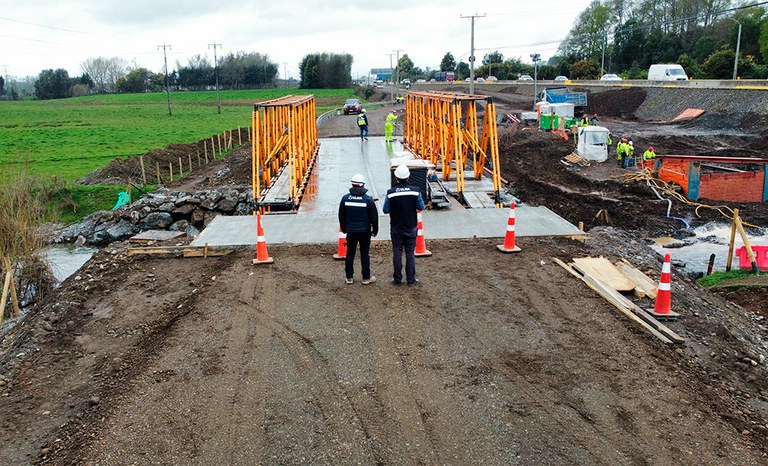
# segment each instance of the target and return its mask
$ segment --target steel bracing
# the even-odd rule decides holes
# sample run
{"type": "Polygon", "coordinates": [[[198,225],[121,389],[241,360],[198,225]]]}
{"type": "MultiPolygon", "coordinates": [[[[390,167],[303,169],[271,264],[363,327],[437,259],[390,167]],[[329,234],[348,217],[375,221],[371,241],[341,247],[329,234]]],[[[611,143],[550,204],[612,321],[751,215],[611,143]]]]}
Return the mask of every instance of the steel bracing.
{"type": "Polygon", "coordinates": [[[500,206],[501,177],[500,172],[497,125],[495,105],[489,96],[442,92],[409,92],[406,98],[406,113],[404,127],[404,143],[406,148],[418,156],[431,161],[442,173],[442,179],[447,181],[455,177],[459,194],[463,194],[466,172],[471,170],[471,176],[480,181],[486,169],[491,173],[494,192],[494,201],[500,206]],[[485,102],[485,107],[481,126],[478,119],[478,102],[485,102]],[[486,167],[486,161],[490,156],[490,167],[486,167]]]}
{"type": "Polygon", "coordinates": [[[252,195],[259,211],[270,210],[272,204],[264,200],[265,195],[280,176],[287,177],[284,196],[280,202],[292,209],[297,208],[308,181],[319,147],[316,120],[316,109],[314,96],[288,96],[254,104],[252,122],[253,127],[252,148],[252,195]]]}

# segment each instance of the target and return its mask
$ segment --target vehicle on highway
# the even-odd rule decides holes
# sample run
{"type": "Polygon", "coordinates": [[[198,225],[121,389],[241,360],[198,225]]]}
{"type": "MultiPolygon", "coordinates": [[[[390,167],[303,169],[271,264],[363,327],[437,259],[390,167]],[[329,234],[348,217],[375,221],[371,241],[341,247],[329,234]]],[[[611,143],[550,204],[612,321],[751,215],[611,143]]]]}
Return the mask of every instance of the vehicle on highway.
{"type": "Polygon", "coordinates": [[[359,99],[348,99],[345,103],[343,107],[344,114],[360,113],[362,109],[362,104],[359,99]]]}
{"type": "Polygon", "coordinates": [[[530,75],[524,74],[518,78],[518,81],[532,81],[534,80],[530,75]]]}
{"type": "Polygon", "coordinates": [[[477,83],[484,83],[487,81],[482,77],[477,77],[476,80],[477,83]]]}
{"type": "Polygon", "coordinates": [[[453,81],[455,81],[455,73],[452,71],[439,71],[441,72],[436,72],[434,76],[435,81],[441,82],[444,81],[448,82],[453,81]]]}
{"type": "Polygon", "coordinates": [[[464,82],[468,83],[470,82],[470,78],[468,77],[464,79],[464,82]]]}
{"type": "Polygon", "coordinates": [[[420,83],[426,83],[426,80],[424,79],[417,79],[416,83],[422,84],[420,83]]]}
{"type": "Polygon", "coordinates": [[[496,82],[498,81],[497,77],[493,76],[488,76],[486,79],[487,82],[496,82]]]}
{"type": "Polygon", "coordinates": [[[605,74],[599,79],[602,81],[622,81],[623,79],[617,75],[615,74],[605,74]]]}
{"type": "Polygon", "coordinates": [[[647,80],[664,81],[688,81],[689,79],[683,67],[678,64],[652,64],[649,69],[647,80]]]}
{"type": "Polygon", "coordinates": [[[554,82],[564,82],[568,81],[568,78],[565,76],[561,75],[554,77],[554,82]]]}

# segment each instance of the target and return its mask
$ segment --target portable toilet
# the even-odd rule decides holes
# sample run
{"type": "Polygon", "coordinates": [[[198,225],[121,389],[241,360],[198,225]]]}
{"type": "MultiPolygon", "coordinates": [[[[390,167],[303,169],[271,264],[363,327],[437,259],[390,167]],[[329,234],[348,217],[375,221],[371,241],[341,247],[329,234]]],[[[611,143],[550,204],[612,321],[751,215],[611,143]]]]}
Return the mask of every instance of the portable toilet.
{"type": "Polygon", "coordinates": [[[570,119],[574,118],[575,108],[574,104],[570,103],[553,103],[555,104],[550,104],[551,112],[556,114],[560,116],[561,118],[570,119]]]}
{"type": "Polygon", "coordinates": [[[607,128],[599,126],[578,127],[578,133],[577,154],[583,158],[591,161],[604,162],[608,157],[608,146],[607,142],[609,131],[607,128]]]}

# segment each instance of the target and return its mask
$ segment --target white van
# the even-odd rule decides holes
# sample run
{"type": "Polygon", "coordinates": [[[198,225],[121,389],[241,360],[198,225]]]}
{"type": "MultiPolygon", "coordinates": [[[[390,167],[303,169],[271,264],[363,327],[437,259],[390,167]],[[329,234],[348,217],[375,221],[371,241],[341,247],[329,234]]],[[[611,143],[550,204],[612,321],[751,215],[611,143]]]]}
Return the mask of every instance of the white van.
{"type": "Polygon", "coordinates": [[[682,66],[678,64],[652,64],[649,69],[647,80],[660,81],[685,81],[689,80],[682,66]]]}

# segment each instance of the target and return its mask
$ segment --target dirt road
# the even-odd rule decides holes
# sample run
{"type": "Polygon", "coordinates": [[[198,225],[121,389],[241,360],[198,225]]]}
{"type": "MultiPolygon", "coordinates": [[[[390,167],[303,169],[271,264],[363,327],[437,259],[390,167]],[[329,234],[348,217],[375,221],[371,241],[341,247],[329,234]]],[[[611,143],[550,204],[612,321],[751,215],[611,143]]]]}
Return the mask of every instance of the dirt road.
{"type": "MultiPolygon", "coordinates": [[[[751,423],[765,411],[751,402],[764,399],[765,380],[746,382],[759,369],[734,367],[733,354],[745,355],[749,346],[737,340],[705,343],[723,324],[703,318],[711,313],[733,314],[734,307],[711,295],[694,303],[700,314],[673,325],[692,342],[678,349],[666,346],[635,326],[549,259],[596,253],[590,246],[569,240],[519,241],[524,253],[510,256],[497,253],[493,240],[429,242],[435,256],[418,260],[421,283],[414,287],[389,285],[389,244],[375,245],[372,266],[380,281],[371,286],[343,284],[342,264],[331,259],[332,252],[308,246],[270,248],[276,264],[264,267],[250,266],[251,252],[211,259],[138,259],[125,257],[119,244],[103,252],[64,284],[55,300],[19,328],[34,348],[18,345],[3,355],[4,367],[16,375],[6,382],[0,404],[0,464],[354,464],[765,464],[766,430],[751,423]]],[[[601,251],[614,240],[597,234],[601,251]]],[[[690,284],[683,279],[676,287],[690,293],[690,284]]],[[[750,325],[734,318],[734,329],[750,325]]]]}

